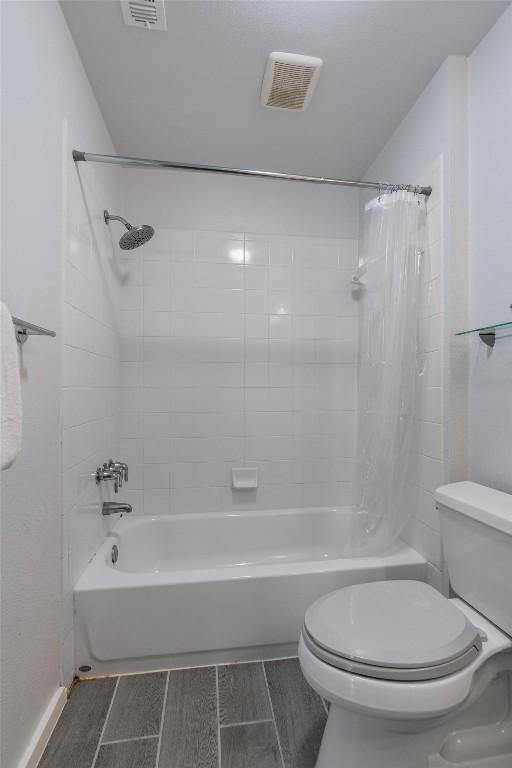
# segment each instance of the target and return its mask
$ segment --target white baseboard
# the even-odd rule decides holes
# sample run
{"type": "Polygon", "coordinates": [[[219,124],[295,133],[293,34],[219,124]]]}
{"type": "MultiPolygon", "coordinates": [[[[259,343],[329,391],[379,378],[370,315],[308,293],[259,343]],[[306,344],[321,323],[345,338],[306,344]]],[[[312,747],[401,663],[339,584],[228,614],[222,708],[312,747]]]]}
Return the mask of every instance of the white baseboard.
{"type": "Polygon", "coordinates": [[[18,764],[18,768],[36,768],[58,720],[67,700],[67,689],[64,687],[59,687],[50,701],[37,726],[21,759],[18,764]]]}

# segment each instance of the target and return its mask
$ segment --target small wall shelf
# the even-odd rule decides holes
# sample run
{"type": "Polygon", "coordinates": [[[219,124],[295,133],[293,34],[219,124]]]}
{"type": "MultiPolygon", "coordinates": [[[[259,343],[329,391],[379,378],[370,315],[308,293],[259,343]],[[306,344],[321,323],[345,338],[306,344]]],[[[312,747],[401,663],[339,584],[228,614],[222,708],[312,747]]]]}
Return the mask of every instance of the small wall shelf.
{"type": "Polygon", "coordinates": [[[504,328],[512,328],[512,321],[504,322],[467,330],[455,334],[456,336],[460,336],[478,333],[482,341],[490,347],[494,347],[496,339],[496,330],[504,328]]]}

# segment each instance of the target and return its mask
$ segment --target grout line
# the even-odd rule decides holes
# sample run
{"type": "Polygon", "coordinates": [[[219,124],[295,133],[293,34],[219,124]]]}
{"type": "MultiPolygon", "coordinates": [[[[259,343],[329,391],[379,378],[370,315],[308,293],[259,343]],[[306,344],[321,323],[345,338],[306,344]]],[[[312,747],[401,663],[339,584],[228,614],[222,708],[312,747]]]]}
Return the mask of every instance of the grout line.
{"type": "MultiPolygon", "coordinates": [[[[142,433],[144,435],[144,423],[146,414],[144,407],[145,396],[144,395],[146,379],[145,349],[147,337],[145,331],[145,318],[146,309],[144,297],[145,293],[145,277],[146,269],[145,260],[142,261],[142,299],[141,303],[142,323],[142,342],[141,340],[142,352],[141,381],[142,395],[140,405],[141,409],[142,433]]],[[[142,515],[144,512],[144,487],[145,483],[144,478],[145,453],[144,440],[142,440],[141,447],[142,471],[141,475],[142,479],[142,489],[137,489],[142,491],[140,502],[142,515]]],[[[170,302],[170,264],[166,262],[168,293],[170,302]]],[[[168,469],[169,485],[170,487],[170,440],[167,444],[168,450],[168,469]]],[[[157,768],[159,759],[160,745],[159,741],[155,766],[157,768]]],[[[171,331],[171,318],[169,313],[168,322],[168,332],[170,337],[171,331]]],[[[170,489],[169,487],[168,497],[168,512],[171,513],[170,494],[170,489]]],[[[162,713],[162,721],[160,725],[162,729],[164,713],[162,713]]],[[[168,678],[166,683],[165,694],[167,691],[168,678]]],[[[121,376],[121,364],[119,368],[121,376]]],[[[121,417],[119,422],[121,425],[121,417]]],[[[122,321],[122,315],[120,317],[122,321]]]]}
{"type": "Polygon", "coordinates": [[[253,664],[298,659],[298,654],[293,655],[272,657],[264,659],[252,659],[232,662],[226,661],[221,661],[217,663],[212,662],[198,665],[189,665],[181,667],[163,668],[148,669],[140,671],[120,672],[114,674],[96,675],[92,675],[80,677],[80,681],[86,681],[111,678],[114,677],[127,677],[146,674],[174,672],[175,671],[190,669],[198,669],[210,667],[231,666],[235,666],[245,664],[253,664]]]}
{"type": "Polygon", "coordinates": [[[273,721],[280,755],[282,768],[285,768],[285,766],[281,743],[280,736],[277,726],[274,709],[269,687],[266,669],[265,666],[265,662],[262,661],[263,672],[272,715],[272,721],[273,721]]]}
{"type": "MultiPolygon", "coordinates": [[[[88,318],[92,320],[102,327],[107,329],[113,333],[115,333],[115,329],[113,325],[108,325],[108,323],[104,323],[100,320],[96,316],[91,314],[80,306],[76,304],[68,298],[63,298],[64,303],[71,307],[88,318]]],[[[72,265],[75,269],[80,272],[80,271],[73,263],[72,265]]],[[[136,310],[122,310],[125,311],[138,311],[136,310]]],[[[88,281],[90,285],[90,281],[88,280],[88,281]]]]}
{"type": "Polygon", "coordinates": [[[222,729],[258,724],[262,723],[273,722],[272,718],[267,718],[263,719],[253,720],[248,721],[244,721],[233,723],[221,724],[220,727],[222,729]]]}
{"type": "Polygon", "coordinates": [[[91,768],[95,768],[96,763],[97,759],[106,729],[112,708],[115,697],[118,689],[120,677],[117,677],[115,688],[111,699],[105,719],[98,742],[91,766],[91,768]]]}
{"type": "Polygon", "coordinates": [[[232,666],[244,664],[251,664],[258,663],[265,664],[266,662],[281,661],[289,660],[294,659],[298,659],[298,654],[293,655],[272,657],[264,659],[245,660],[231,663],[227,662],[220,663],[216,666],[232,666]]]}
{"type": "MultiPolygon", "coordinates": [[[[63,346],[67,348],[77,350],[89,355],[93,355],[98,358],[102,360],[110,360],[114,362],[117,359],[109,355],[105,354],[86,348],[65,342],[63,346]]],[[[77,386],[83,387],[83,383],[77,386]]],[[[66,385],[62,385],[65,387],[66,385]]]]}
{"type": "Polygon", "coordinates": [[[167,671],[166,682],[164,692],[162,708],[161,719],[158,737],[158,742],[156,758],[155,763],[155,768],[158,768],[160,756],[162,738],[164,722],[168,694],[169,680],[169,676],[171,672],[167,671]]]}
{"type": "Polygon", "coordinates": [[[243,403],[243,421],[244,425],[243,448],[243,466],[246,466],[248,445],[248,431],[247,392],[247,295],[246,254],[246,236],[244,232],[243,241],[243,266],[242,277],[243,305],[243,337],[242,341],[243,347],[242,385],[243,403]]]}
{"type": "Polygon", "coordinates": [[[215,667],[216,693],[216,707],[217,729],[218,755],[218,768],[221,768],[222,763],[221,746],[221,740],[220,731],[221,727],[220,722],[220,707],[219,684],[219,668],[217,664],[215,667]]]}
{"type": "Polygon", "coordinates": [[[114,744],[119,744],[123,743],[136,741],[158,739],[159,737],[158,733],[153,735],[140,736],[115,740],[105,741],[102,742],[102,746],[114,744]]]}

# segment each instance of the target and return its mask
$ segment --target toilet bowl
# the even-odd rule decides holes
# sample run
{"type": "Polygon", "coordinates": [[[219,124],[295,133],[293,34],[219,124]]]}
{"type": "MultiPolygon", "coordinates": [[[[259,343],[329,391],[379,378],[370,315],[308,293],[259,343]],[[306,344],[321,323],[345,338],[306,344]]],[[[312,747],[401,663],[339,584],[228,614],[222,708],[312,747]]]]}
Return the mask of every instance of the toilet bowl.
{"type": "Polygon", "coordinates": [[[330,705],[328,721],[316,768],[427,768],[429,755],[439,749],[444,722],[447,734],[456,728],[457,713],[477,702],[500,670],[512,668],[512,654],[503,655],[503,651],[512,650],[512,640],[459,599],[448,600],[426,584],[412,581],[389,581],[348,587],[321,598],[308,609],[299,645],[299,658],[304,675],[310,684],[330,705]],[[359,621],[362,610],[367,610],[368,621],[359,621]],[[416,648],[410,641],[417,638],[416,648]]]}
{"type": "MultiPolygon", "coordinates": [[[[448,599],[425,583],[416,581],[386,581],[351,586],[326,595],[315,602],[306,613],[299,646],[299,658],[304,675],[310,684],[331,705],[316,768],[429,768],[431,755],[438,755],[446,738],[455,730],[509,720],[508,681],[502,673],[512,671],[512,637],[496,625],[495,614],[504,608],[489,571],[501,564],[482,563],[481,582],[491,581],[493,592],[483,586],[482,594],[489,602],[488,610],[481,612],[483,604],[476,589],[471,592],[472,605],[460,598],[448,599]]],[[[464,549],[464,525],[458,525],[468,513],[467,504],[460,521],[450,515],[451,527],[447,532],[447,563],[456,552],[457,574],[461,575],[461,553],[464,549]]],[[[466,502],[474,483],[459,483],[439,490],[448,493],[451,514],[461,494],[466,502]]],[[[507,496],[506,520],[512,520],[512,498],[507,496]]],[[[489,516],[478,534],[488,537],[489,516]]],[[[512,570],[510,553],[507,549],[508,568],[512,570]]],[[[494,491],[490,491],[489,503],[495,502],[494,491]]],[[[503,603],[512,612],[509,599],[503,603]]]]}

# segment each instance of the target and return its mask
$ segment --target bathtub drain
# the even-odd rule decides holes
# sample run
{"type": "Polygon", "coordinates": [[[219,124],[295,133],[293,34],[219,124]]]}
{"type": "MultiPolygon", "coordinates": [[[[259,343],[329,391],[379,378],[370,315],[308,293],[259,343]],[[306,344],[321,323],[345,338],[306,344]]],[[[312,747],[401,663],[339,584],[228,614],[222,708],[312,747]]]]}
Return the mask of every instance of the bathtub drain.
{"type": "Polygon", "coordinates": [[[111,559],[113,564],[117,563],[119,553],[117,545],[113,545],[111,553],[111,559]]]}

